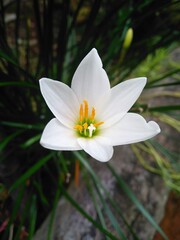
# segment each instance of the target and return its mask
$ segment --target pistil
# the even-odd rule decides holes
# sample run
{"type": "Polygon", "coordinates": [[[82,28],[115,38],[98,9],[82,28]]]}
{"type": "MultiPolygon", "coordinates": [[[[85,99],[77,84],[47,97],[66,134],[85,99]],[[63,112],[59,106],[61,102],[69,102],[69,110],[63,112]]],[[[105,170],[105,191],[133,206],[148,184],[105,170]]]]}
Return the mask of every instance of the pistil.
{"type": "Polygon", "coordinates": [[[92,137],[93,133],[94,130],[95,132],[96,128],[97,127],[93,127],[95,126],[91,123],[89,127],[88,126],[89,132],[89,137],[92,137]]]}

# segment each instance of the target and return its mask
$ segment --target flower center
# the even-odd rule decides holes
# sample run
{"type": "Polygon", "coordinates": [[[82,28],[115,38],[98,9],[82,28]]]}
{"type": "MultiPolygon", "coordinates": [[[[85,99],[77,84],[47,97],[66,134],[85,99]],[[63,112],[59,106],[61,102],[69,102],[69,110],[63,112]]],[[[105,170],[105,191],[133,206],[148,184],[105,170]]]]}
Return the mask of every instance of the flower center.
{"type": "Polygon", "coordinates": [[[96,122],[95,120],[95,116],[96,112],[94,107],[92,107],[91,112],[91,114],[89,114],[89,106],[87,100],[84,100],[82,104],[80,104],[79,115],[78,124],[74,126],[74,129],[76,129],[78,133],[79,134],[84,137],[88,137],[91,138],[96,132],[97,134],[98,127],[104,123],[105,122],[96,122]]]}

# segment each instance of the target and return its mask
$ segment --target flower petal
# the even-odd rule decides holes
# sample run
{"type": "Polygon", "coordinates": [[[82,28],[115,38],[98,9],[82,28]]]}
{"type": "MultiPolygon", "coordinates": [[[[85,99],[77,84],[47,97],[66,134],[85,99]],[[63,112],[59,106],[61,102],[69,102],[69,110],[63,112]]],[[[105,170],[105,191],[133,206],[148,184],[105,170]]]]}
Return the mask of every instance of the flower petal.
{"type": "Polygon", "coordinates": [[[161,131],[158,124],[153,121],[151,121],[147,123],[145,119],[141,116],[139,114],[133,113],[127,113],[118,123],[114,125],[109,128],[105,129],[102,130],[102,136],[107,138],[111,140],[111,144],[114,146],[119,145],[129,144],[147,140],[148,139],[153,137],[159,133],[161,131]]]}
{"type": "Polygon", "coordinates": [[[103,97],[97,107],[97,118],[106,123],[101,127],[103,128],[108,127],[117,122],[126,114],[135,102],[141,93],[146,83],[146,78],[144,77],[140,77],[142,78],[137,78],[125,81],[113,87],[109,93],[103,97]]]}
{"type": "Polygon", "coordinates": [[[94,106],[98,99],[105,93],[110,90],[110,85],[108,77],[105,71],[102,67],[102,63],[96,49],[92,49],[81,62],[78,67],[73,77],[71,87],[76,94],[80,102],[84,101],[82,100],[87,100],[91,106],[94,106]]]}
{"type": "Polygon", "coordinates": [[[113,152],[113,148],[110,144],[109,146],[109,142],[106,138],[100,137],[96,137],[92,138],[78,138],[78,140],[77,140],[79,144],[82,148],[85,151],[90,155],[97,160],[101,162],[105,162],[110,160],[112,158],[113,152]]]}
{"type": "Polygon", "coordinates": [[[76,96],[75,95],[71,88],[70,88],[66,85],[63,83],[46,78],[42,78],[41,80],[40,78],[40,89],[43,96],[48,106],[57,119],[66,126],[71,127],[72,127],[78,116],[79,108],[79,103],[76,96]]]}
{"type": "Polygon", "coordinates": [[[46,148],[56,150],[81,150],[81,148],[77,141],[77,137],[73,129],[70,129],[61,124],[56,118],[53,118],[46,126],[43,132],[40,142],[41,145],[46,148]]]}

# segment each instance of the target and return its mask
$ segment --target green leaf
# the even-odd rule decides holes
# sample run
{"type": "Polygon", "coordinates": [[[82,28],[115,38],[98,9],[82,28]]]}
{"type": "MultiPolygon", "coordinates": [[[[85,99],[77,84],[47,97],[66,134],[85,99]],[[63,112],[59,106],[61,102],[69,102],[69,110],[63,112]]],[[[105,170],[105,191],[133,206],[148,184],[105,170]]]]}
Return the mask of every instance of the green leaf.
{"type": "Polygon", "coordinates": [[[176,81],[176,82],[167,83],[154,85],[147,86],[147,88],[151,88],[164,87],[173,86],[180,85],[180,81],[176,81]]]}
{"type": "Polygon", "coordinates": [[[26,129],[30,129],[41,130],[43,129],[43,125],[41,124],[31,125],[33,124],[27,124],[15,122],[1,121],[0,124],[3,124],[1,125],[12,127],[26,129]]]}
{"type": "Polygon", "coordinates": [[[148,111],[153,112],[160,112],[175,111],[180,110],[180,105],[172,105],[168,106],[164,106],[154,107],[148,108],[148,111]]]}
{"type": "Polygon", "coordinates": [[[12,58],[4,52],[1,50],[0,51],[0,58],[1,58],[11,63],[12,63],[12,64],[17,66],[17,63],[12,59],[14,58],[12,58]]]}
{"type": "Polygon", "coordinates": [[[50,153],[50,154],[42,158],[27,171],[17,179],[11,187],[9,191],[10,191],[10,192],[16,188],[21,184],[23,183],[38,170],[50,159],[51,159],[54,153],[50,153]]]}
{"type": "Polygon", "coordinates": [[[131,190],[121,177],[116,173],[113,167],[109,164],[108,165],[108,166],[110,170],[114,176],[117,180],[117,183],[135,205],[143,215],[152,225],[164,238],[166,240],[168,240],[168,238],[163,231],[156,222],[153,218],[143,206],[140,201],[139,201],[131,190]]]}
{"type": "Polygon", "coordinates": [[[36,195],[33,195],[32,198],[30,210],[29,219],[30,222],[29,223],[28,240],[34,239],[33,238],[33,236],[35,232],[36,223],[37,219],[37,205],[36,203],[37,199],[36,195]]]}
{"type": "Polygon", "coordinates": [[[38,90],[39,88],[37,85],[30,83],[20,81],[22,82],[15,82],[11,81],[9,82],[0,82],[0,87],[13,86],[23,87],[27,87],[34,88],[38,90]]]}
{"type": "Polygon", "coordinates": [[[171,71],[156,79],[151,81],[152,82],[148,82],[147,87],[148,87],[154,84],[155,83],[156,83],[165,79],[166,78],[171,76],[179,72],[180,72],[180,69],[176,69],[174,70],[175,69],[171,70],[171,71]]]}
{"type": "Polygon", "coordinates": [[[74,152],[74,153],[85,167],[87,170],[91,175],[97,192],[100,200],[107,215],[112,225],[117,232],[121,238],[121,239],[126,240],[126,238],[119,225],[118,222],[115,217],[108,205],[104,199],[104,197],[101,192],[104,191],[104,188],[100,180],[91,167],[86,159],[83,158],[78,152],[74,152]]]}
{"type": "Polygon", "coordinates": [[[23,131],[21,130],[19,130],[14,133],[4,138],[0,143],[0,151],[1,151],[6,147],[8,143],[12,141],[16,136],[20,135],[23,131]]]}
{"type": "Polygon", "coordinates": [[[20,145],[22,148],[28,148],[29,147],[36,142],[39,141],[39,140],[41,136],[41,134],[37,134],[39,135],[34,136],[31,138],[27,140],[27,141],[20,145]]]}
{"type": "Polygon", "coordinates": [[[98,229],[103,233],[105,234],[113,240],[118,240],[115,236],[105,229],[98,223],[86,212],[81,207],[65,190],[64,189],[63,194],[64,196],[76,209],[87,219],[98,229]]]}
{"type": "MultiPolygon", "coordinates": [[[[96,209],[97,213],[98,216],[102,226],[106,229],[106,225],[104,216],[103,215],[102,209],[97,198],[97,193],[95,191],[94,185],[92,183],[92,179],[88,176],[90,175],[86,173],[84,177],[85,179],[88,190],[92,198],[92,200],[96,209]]],[[[107,240],[109,239],[106,235],[105,238],[107,240]]]]}
{"type": "Polygon", "coordinates": [[[53,228],[53,223],[56,212],[56,210],[59,200],[60,194],[62,191],[62,184],[59,180],[59,187],[57,188],[53,202],[52,210],[50,216],[49,224],[48,224],[49,226],[48,227],[47,240],[51,240],[52,239],[51,235],[53,228]]]}

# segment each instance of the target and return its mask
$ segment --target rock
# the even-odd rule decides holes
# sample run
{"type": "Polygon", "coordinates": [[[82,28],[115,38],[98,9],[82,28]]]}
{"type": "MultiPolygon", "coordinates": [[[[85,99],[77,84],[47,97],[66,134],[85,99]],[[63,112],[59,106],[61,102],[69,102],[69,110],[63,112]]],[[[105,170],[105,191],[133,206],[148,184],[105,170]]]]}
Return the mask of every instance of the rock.
{"type": "MultiPolygon", "coordinates": [[[[127,183],[137,197],[157,221],[159,222],[163,215],[164,204],[165,204],[167,197],[167,191],[161,178],[147,171],[139,164],[130,147],[130,146],[115,147],[115,153],[110,163],[127,183]]],[[[57,207],[52,230],[51,240],[103,240],[104,236],[87,220],[64,198],[61,198],[57,207]]],[[[132,225],[134,230],[141,240],[147,240],[147,235],[151,240],[155,232],[154,228],[151,225],[140,213],[124,192],[120,188],[106,165],[98,162],[92,159],[89,160],[92,167],[101,180],[106,189],[114,200],[118,202],[123,214],[130,225],[132,225]]],[[[80,184],[77,189],[73,182],[68,190],[71,197],[75,199],[82,208],[89,213],[90,216],[94,219],[98,218],[93,202],[86,185],[81,176],[80,184]]],[[[46,240],[50,218],[50,215],[41,227],[37,232],[33,240],[46,240]]],[[[116,212],[113,212],[119,221],[119,224],[127,237],[128,240],[134,239],[128,234],[127,228],[116,212]]],[[[106,224],[111,233],[117,235],[111,225],[105,213],[106,219],[106,224]]],[[[104,194],[104,199],[106,198],[104,194]]]]}

